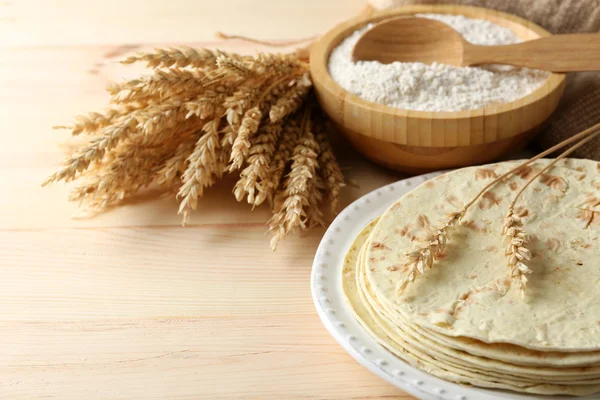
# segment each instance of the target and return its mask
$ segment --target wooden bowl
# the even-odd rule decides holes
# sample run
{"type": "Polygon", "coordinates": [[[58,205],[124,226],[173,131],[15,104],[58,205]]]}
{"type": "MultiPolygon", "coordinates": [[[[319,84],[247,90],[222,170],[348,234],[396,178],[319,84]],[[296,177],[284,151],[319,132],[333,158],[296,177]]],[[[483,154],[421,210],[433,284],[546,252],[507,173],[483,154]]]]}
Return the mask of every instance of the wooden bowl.
{"type": "Polygon", "coordinates": [[[522,39],[527,40],[549,35],[547,31],[530,21],[508,14],[484,8],[453,5],[410,5],[373,13],[369,16],[356,18],[340,24],[320,38],[313,46],[310,56],[310,69],[318,99],[322,107],[338,128],[350,141],[357,150],[376,162],[397,170],[413,173],[478,164],[492,161],[527,144],[555,109],[564,90],[565,74],[551,74],[543,85],[532,93],[515,101],[473,110],[453,112],[431,112],[407,110],[367,101],[345,90],[335,82],[328,72],[328,60],[330,53],[345,37],[368,23],[402,15],[410,15],[420,13],[459,14],[478,19],[484,19],[511,29],[522,39]]]}

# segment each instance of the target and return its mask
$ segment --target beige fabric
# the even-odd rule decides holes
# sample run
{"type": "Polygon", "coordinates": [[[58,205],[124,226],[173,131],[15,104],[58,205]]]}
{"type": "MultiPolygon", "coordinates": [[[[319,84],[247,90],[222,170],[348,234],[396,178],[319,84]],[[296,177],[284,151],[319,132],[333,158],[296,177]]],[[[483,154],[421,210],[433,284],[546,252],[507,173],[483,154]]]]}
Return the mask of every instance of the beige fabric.
{"type": "MultiPolygon", "coordinates": [[[[536,23],[553,33],[600,32],[600,0],[594,0],[369,0],[370,5],[376,9],[382,9],[400,5],[415,4],[459,4],[486,7],[520,16],[536,23]]],[[[559,107],[547,126],[538,137],[537,143],[544,149],[552,146],[600,121],[600,73],[576,73],[570,74],[565,94],[559,107]]],[[[572,157],[600,160],[600,136],[575,152],[572,157]]]]}

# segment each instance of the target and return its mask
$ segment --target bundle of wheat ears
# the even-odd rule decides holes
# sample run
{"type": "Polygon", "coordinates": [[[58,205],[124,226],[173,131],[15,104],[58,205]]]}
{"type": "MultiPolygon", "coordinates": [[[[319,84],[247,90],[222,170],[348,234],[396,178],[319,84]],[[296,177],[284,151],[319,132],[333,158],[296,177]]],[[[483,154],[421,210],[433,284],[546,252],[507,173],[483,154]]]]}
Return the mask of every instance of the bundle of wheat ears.
{"type": "Polygon", "coordinates": [[[89,135],[89,140],[70,154],[63,167],[43,183],[77,180],[80,184],[73,189],[69,200],[82,201],[85,207],[100,210],[118,203],[149,185],[158,185],[166,192],[175,193],[180,202],[179,212],[186,223],[204,191],[226,174],[236,174],[239,178],[232,192],[236,199],[257,206],[267,202],[274,213],[268,224],[272,236],[271,248],[292,231],[325,224],[321,203],[328,201],[332,213],[339,206],[340,189],[344,186],[343,177],[329,144],[324,119],[311,97],[311,82],[307,64],[291,54],[260,54],[254,57],[203,49],[161,50],[127,58],[123,64],[143,62],[154,71],[152,75],[109,86],[110,104],[106,111],[78,117],[73,125],[58,127],[71,129],[73,135],[89,135]]]}

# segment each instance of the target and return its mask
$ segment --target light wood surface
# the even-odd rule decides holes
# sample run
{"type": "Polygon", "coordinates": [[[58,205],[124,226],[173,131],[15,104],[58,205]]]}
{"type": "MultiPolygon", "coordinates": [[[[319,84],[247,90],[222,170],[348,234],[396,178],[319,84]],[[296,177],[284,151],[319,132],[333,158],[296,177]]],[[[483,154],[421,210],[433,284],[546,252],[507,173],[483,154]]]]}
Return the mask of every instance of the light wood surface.
{"type": "Polygon", "coordinates": [[[510,45],[474,45],[468,42],[450,26],[439,21],[425,18],[399,17],[382,21],[364,33],[355,45],[352,55],[354,61],[366,60],[384,63],[401,62],[418,62],[429,64],[436,62],[460,67],[487,64],[501,64],[559,72],[600,71],[600,34],[572,34],[554,35],[510,45]]]}
{"type": "Polygon", "coordinates": [[[470,165],[474,162],[489,162],[527,142],[556,108],[564,87],[564,74],[553,73],[542,86],[530,94],[518,100],[481,109],[453,112],[433,112],[406,110],[369,102],[345,90],[334,82],[327,69],[327,62],[330,52],[350,33],[370,22],[376,22],[391,18],[422,13],[461,14],[474,18],[486,19],[511,29],[522,39],[532,39],[549,35],[549,33],[537,25],[515,16],[483,8],[453,5],[411,5],[360,16],[339,25],[322,36],[318,42],[312,46],[310,63],[312,75],[321,105],[355,147],[375,161],[396,169],[413,173],[437,169],[470,165]]]}
{"type": "MultiPolygon", "coordinates": [[[[310,297],[309,280],[311,260],[323,231],[314,231],[302,238],[290,238],[274,253],[270,253],[264,223],[269,213],[261,208],[253,211],[232,199],[230,182],[225,182],[208,193],[189,227],[181,229],[175,201],[148,196],[92,219],[70,219],[77,206],[66,201],[68,187],[59,184],[42,190],[39,182],[58,166],[66,133],[50,130],[52,125],[68,123],[75,114],[103,107],[108,98],[103,90],[107,82],[137,75],[139,70],[115,62],[134,51],[174,44],[216,46],[246,53],[265,49],[238,42],[220,43],[213,39],[214,30],[280,40],[311,36],[360,11],[363,0],[283,2],[269,1],[107,0],[103,2],[0,0],[0,194],[0,399],[352,399],[411,398],[361,367],[336,344],[319,322],[310,297]]],[[[345,202],[378,187],[401,177],[375,166],[338,143],[347,176],[361,186],[346,190],[345,202]]]]}

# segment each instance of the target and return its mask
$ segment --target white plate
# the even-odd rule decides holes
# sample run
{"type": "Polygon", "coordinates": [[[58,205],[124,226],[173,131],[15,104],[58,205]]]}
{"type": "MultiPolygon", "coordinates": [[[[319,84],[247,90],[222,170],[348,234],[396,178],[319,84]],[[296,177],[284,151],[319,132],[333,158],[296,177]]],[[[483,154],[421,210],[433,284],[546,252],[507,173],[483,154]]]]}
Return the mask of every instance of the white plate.
{"type": "MultiPolygon", "coordinates": [[[[405,363],[376,342],[355,319],[344,297],[341,281],[341,271],[345,255],[353,240],[367,223],[380,215],[399,198],[418,185],[441,174],[437,172],[404,180],[385,186],[362,197],[343,210],[333,222],[325,234],[318,248],[312,268],[311,281],[311,291],[317,311],[324,325],[340,345],[353,357],[372,372],[394,385],[420,399],[427,400],[529,400],[534,399],[573,400],[575,397],[522,395],[509,392],[466,387],[439,379],[416,369],[405,363]]],[[[600,399],[598,395],[578,399],[600,399]]]]}

